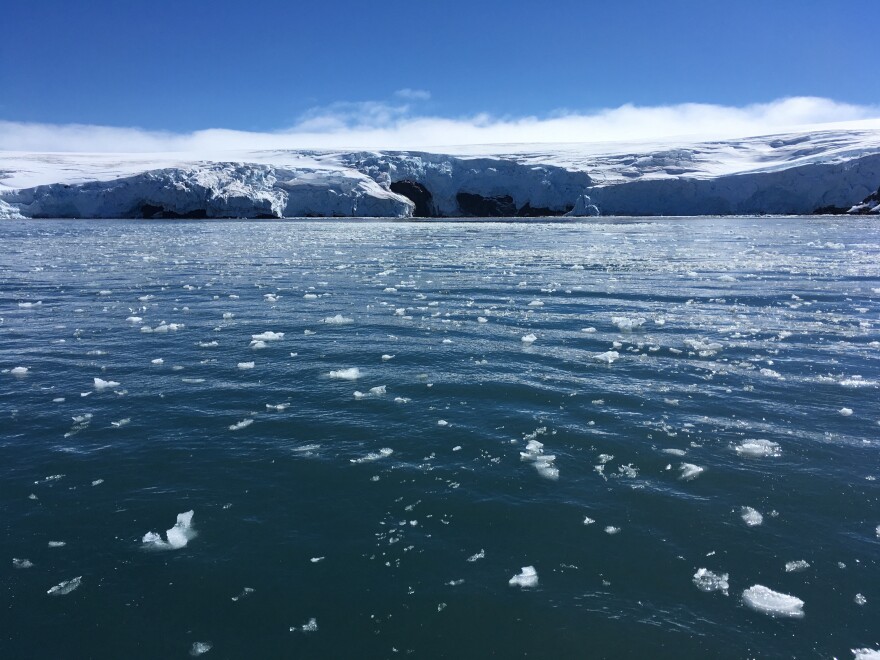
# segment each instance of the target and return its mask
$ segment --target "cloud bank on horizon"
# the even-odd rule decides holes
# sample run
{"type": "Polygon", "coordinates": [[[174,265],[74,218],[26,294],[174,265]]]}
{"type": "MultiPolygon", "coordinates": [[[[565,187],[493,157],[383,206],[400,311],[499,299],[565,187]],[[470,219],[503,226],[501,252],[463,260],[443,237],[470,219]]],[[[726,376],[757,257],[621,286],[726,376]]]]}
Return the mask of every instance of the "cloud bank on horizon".
{"type": "Polygon", "coordinates": [[[0,150],[50,152],[200,152],[259,149],[432,149],[470,145],[533,143],[599,143],[662,140],[676,138],[692,140],[729,139],[831,127],[880,129],[880,106],[853,105],[819,97],[795,97],[739,107],[691,103],[654,107],[624,106],[587,113],[559,111],[548,117],[496,117],[484,114],[454,118],[418,114],[412,104],[429,100],[431,94],[425,90],[399,89],[393,101],[342,102],[310,110],[288,129],[271,132],[252,132],[215,128],[182,133],[82,124],[63,125],[0,121],[0,150]]]}

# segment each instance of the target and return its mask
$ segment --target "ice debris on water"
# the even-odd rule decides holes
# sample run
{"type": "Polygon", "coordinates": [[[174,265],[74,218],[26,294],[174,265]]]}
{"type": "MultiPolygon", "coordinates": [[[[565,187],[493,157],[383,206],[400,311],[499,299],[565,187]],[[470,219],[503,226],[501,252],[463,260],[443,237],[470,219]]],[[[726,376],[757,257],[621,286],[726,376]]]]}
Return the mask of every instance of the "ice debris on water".
{"type": "Polygon", "coordinates": [[[253,369],[255,365],[256,364],[252,361],[248,362],[241,362],[237,364],[237,368],[242,370],[249,369],[253,369]]]}
{"type": "Polygon", "coordinates": [[[729,595],[729,574],[725,573],[721,574],[716,574],[705,568],[701,568],[693,575],[693,582],[698,589],[705,592],[710,592],[721,591],[725,596],[729,595]]]}
{"type": "Polygon", "coordinates": [[[587,516],[584,517],[583,524],[586,525],[591,525],[596,523],[597,522],[593,519],[587,516]]]}
{"type": "Polygon", "coordinates": [[[803,560],[797,560],[785,563],[785,572],[800,572],[807,569],[811,566],[807,561],[803,560]]]}
{"type": "Polygon", "coordinates": [[[614,535],[618,534],[621,530],[621,528],[620,527],[610,526],[606,526],[604,529],[605,533],[609,534],[610,535],[614,535]]]}
{"type": "Polygon", "coordinates": [[[264,342],[273,341],[279,341],[284,338],[285,333],[281,332],[266,331],[262,333],[253,335],[251,336],[253,341],[260,341],[264,342]]]}
{"type": "Polygon", "coordinates": [[[521,339],[522,343],[526,344],[530,344],[534,343],[537,339],[537,336],[531,333],[530,334],[524,335],[521,339]]]}
{"type": "Polygon", "coordinates": [[[520,456],[522,461],[532,462],[537,472],[543,477],[552,480],[557,480],[559,477],[559,471],[554,464],[556,455],[544,454],[543,443],[536,440],[529,440],[525,451],[520,452],[520,456]]]}
{"type": "Polygon", "coordinates": [[[854,660],[880,660],[880,649],[860,648],[856,649],[850,649],[854,656],[854,660]]]}
{"type": "Polygon", "coordinates": [[[847,417],[852,415],[853,414],[853,410],[849,408],[843,407],[838,411],[841,416],[843,416],[847,417]]]}
{"type": "Polygon", "coordinates": [[[613,324],[622,332],[630,332],[642,326],[646,321],[646,319],[641,317],[630,317],[616,316],[611,319],[613,324]]]}
{"type": "Polygon", "coordinates": [[[346,317],[340,314],[336,314],[335,316],[323,318],[323,322],[326,324],[335,325],[345,325],[355,323],[353,318],[346,317]]]}
{"type": "Polygon", "coordinates": [[[522,588],[529,588],[537,586],[538,582],[538,575],[536,569],[532,566],[527,566],[522,568],[520,573],[512,577],[509,581],[509,585],[514,586],[518,586],[522,588]]]}
{"type": "Polygon", "coordinates": [[[603,353],[595,354],[591,357],[595,361],[607,364],[611,364],[619,358],[620,354],[616,351],[608,351],[603,353]]]}
{"type": "Polygon", "coordinates": [[[362,374],[360,370],[356,367],[330,371],[328,376],[332,379],[347,380],[357,380],[362,374]]]}
{"type": "Polygon", "coordinates": [[[681,473],[679,478],[682,480],[689,481],[697,478],[706,468],[690,463],[682,463],[680,466],[680,471],[681,473]]]}
{"type": "Polygon", "coordinates": [[[315,617],[311,617],[309,621],[301,626],[301,630],[304,632],[314,632],[318,630],[318,625],[315,617]]]}
{"type": "Polygon", "coordinates": [[[287,409],[291,405],[288,403],[282,403],[278,404],[266,404],[266,408],[269,410],[273,410],[278,412],[282,412],[287,409]]]}
{"type": "Polygon", "coordinates": [[[20,569],[25,569],[33,567],[34,564],[28,559],[13,558],[12,561],[14,567],[20,569]]]}
{"type": "Polygon", "coordinates": [[[49,589],[46,594],[56,596],[66,595],[72,592],[81,586],[82,576],[78,576],[69,580],[63,581],[49,589]]]}
{"type": "Polygon", "coordinates": [[[48,547],[51,548],[59,548],[67,546],[65,541],[49,541],[48,543],[48,547]]]}
{"type": "Polygon", "coordinates": [[[481,549],[479,552],[474,554],[467,558],[467,561],[472,563],[485,558],[485,550],[481,549]]]}
{"type": "Polygon", "coordinates": [[[778,443],[762,439],[752,439],[744,441],[735,447],[735,451],[741,456],[756,457],[777,457],[781,456],[781,448],[778,443]]]}
{"type": "Polygon", "coordinates": [[[197,657],[210,651],[213,646],[211,642],[197,642],[193,643],[189,652],[189,655],[193,657],[197,657]]]}
{"type": "Polygon", "coordinates": [[[178,514],[176,524],[171,528],[166,531],[167,541],[163,540],[160,534],[153,532],[149,532],[143,536],[142,543],[146,548],[162,550],[179,549],[185,547],[189,541],[196,537],[197,533],[192,528],[192,519],[195,511],[191,510],[186,512],[178,514]]]}
{"type": "Polygon", "coordinates": [[[10,372],[12,375],[19,376],[23,376],[28,374],[29,368],[21,366],[18,366],[11,369],[10,372]]]}
{"type": "Polygon", "coordinates": [[[755,509],[747,506],[742,508],[741,516],[746,525],[750,527],[762,525],[763,521],[763,515],[755,509]]]}
{"type": "Polygon", "coordinates": [[[774,591],[763,585],[754,585],[744,591],[742,597],[745,604],[755,611],[775,617],[794,618],[804,618],[804,602],[797,597],[779,592],[774,591]]]}
{"type": "Polygon", "coordinates": [[[376,461],[387,457],[393,454],[393,449],[389,448],[382,448],[377,452],[371,452],[362,457],[350,459],[350,463],[358,464],[376,461]]]}
{"type": "Polygon", "coordinates": [[[866,597],[862,594],[861,593],[857,593],[854,598],[854,602],[858,605],[861,606],[866,605],[867,601],[866,597]]]}
{"type": "Polygon", "coordinates": [[[250,418],[239,421],[229,426],[229,430],[236,431],[247,427],[251,425],[254,420],[250,418]]]}
{"type": "Polygon", "coordinates": [[[236,602],[248,596],[254,592],[254,588],[248,587],[244,587],[242,591],[237,595],[231,597],[231,600],[236,602]]]}

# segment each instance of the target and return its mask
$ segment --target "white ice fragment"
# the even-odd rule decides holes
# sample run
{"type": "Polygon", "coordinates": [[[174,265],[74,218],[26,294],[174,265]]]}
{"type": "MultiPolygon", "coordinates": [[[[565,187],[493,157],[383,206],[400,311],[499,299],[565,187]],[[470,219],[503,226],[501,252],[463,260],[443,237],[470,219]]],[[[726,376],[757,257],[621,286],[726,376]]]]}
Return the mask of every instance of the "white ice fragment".
{"type": "Polygon", "coordinates": [[[195,512],[191,510],[186,512],[178,514],[176,524],[171,528],[166,531],[167,542],[163,540],[160,534],[153,532],[149,532],[145,534],[142,540],[144,547],[151,549],[162,550],[179,549],[185,547],[189,541],[196,537],[197,533],[192,528],[192,518],[195,512]]]}
{"type": "Polygon", "coordinates": [[[151,360],[151,364],[156,365],[160,365],[164,364],[164,359],[162,358],[158,358],[151,360]]]}
{"type": "Polygon", "coordinates": [[[279,341],[284,338],[285,333],[281,332],[268,331],[258,334],[252,335],[252,340],[257,341],[261,341],[265,342],[272,341],[279,341]]]}
{"type": "Polygon", "coordinates": [[[10,372],[12,375],[19,376],[23,376],[27,374],[29,370],[27,367],[18,366],[11,369],[10,372]]]}
{"type": "Polygon", "coordinates": [[[266,404],[266,408],[269,410],[274,410],[280,412],[282,412],[287,409],[290,405],[289,403],[283,403],[279,404],[266,404]]]}
{"type": "Polygon", "coordinates": [[[619,358],[619,353],[616,351],[608,351],[603,353],[593,355],[592,359],[598,362],[601,362],[609,365],[619,358]]]}
{"type": "Polygon", "coordinates": [[[807,561],[803,560],[797,560],[785,563],[785,572],[800,572],[807,569],[811,566],[807,561]]]}
{"type": "Polygon", "coordinates": [[[313,563],[317,563],[324,560],[326,558],[323,556],[319,556],[321,557],[314,557],[310,558],[310,562],[313,563]]]}
{"type": "Polygon", "coordinates": [[[358,367],[352,367],[338,370],[330,371],[328,376],[333,379],[348,380],[357,380],[362,374],[358,367]]]}
{"type": "Polygon", "coordinates": [[[256,364],[252,361],[248,362],[241,362],[237,364],[237,368],[242,370],[249,369],[253,369],[255,365],[256,364]]]}
{"type": "Polygon", "coordinates": [[[193,657],[197,657],[210,651],[213,646],[211,642],[194,642],[188,654],[193,657]]]}
{"type": "Polygon", "coordinates": [[[448,426],[448,421],[441,419],[437,421],[437,425],[440,426],[448,426]]]}
{"type": "Polygon", "coordinates": [[[678,456],[685,456],[687,452],[684,450],[676,448],[665,448],[661,449],[662,453],[678,456]]]}
{"type": "Polygon", "coordinates": [[[853,410],[849,408],[843,407],[838,411],[841,416],[843,416],[847,417],[852,415],[853,414],[853,410]]]}
{"type": "Polygon", "coordinates": [[[254,420],[250,418],[239,421],[229,426],[229,430],[236,431],[247,427],[251,425],[254,420]]]}
{"type": "Polygon", "coordinates": [[[340,314],[336,314],[335,316],[323,318],[323,322],[326,324],[335,325],[343,325],[352,324],[355,319],[346,317],[340,314]]]}
{"type": "Polygon", "coordinates": [[[467,561],[472,563],[484,558],[485,558],[485,550],[481,548],[481,551],[467,558],[467,561]]]}
{"type": "Polygon", "coordinates": [[[682,480],[689,481],[695,479],[703,472],[705,468],[691,463],[682,463],[680,466],[680,470],[681,474],[679,478],[682,480]]]}
{"type": "Polygon", "coordinates": [[[544,303],[540,300],[535,299],[528,303],[529,308],[530,307],[539,307],[544,306],[544,303]]]}
{"type": "Polygon", "coordinates": [[[377,387],[370,388],[369,393],[375,396],[381,396],[386,394],[386,385],[376,386],[377,387]]]}
{"type": "Polygon", "coordinates": [[[393,449],[389,448],[383,448],[376,452],[372,452],[362,457],[354,459],[350,459],[350,463],[358,464],[376,461],[387,457],[393,454],[393,449]]]}
{"type": "Polygon", "coordinates": [[[605,533],[612,535],[618,534],[621,530],[621,528],[613,526],[606,526],[604,529],[605,533]]]}
{"type": "Polygon", "coordinates": [[[104,483],[104,479],[100,478],[95,480],[91,481],[91,486],[95,487],[104,483]]]}
{"type": "Polygon", "coordinates": [[[255,340],[251,340],[250,347],[255,350],[263,349],[267,348],[267,344],[265,341],[255,340]]]}
{"type": "Polygon", "coordinates": [[[755,509],[747,506],[742,509],[741,516],[746,525],[750,527],[762,525],[763,520],[762,514],[755,509]]]}
{"type": "Polygon", "coordinates": [[[757,457],[777,457],[781,456],[781,448],[779,444],[768,440],[760,439],[743,440],[743,442],[735,447],[736,453],[742,456],[757,457]]]}
{"type": "Polygon", "coordinates": [[[318,625],[315,617],[311,617],[307,623],[302,625],[301,628],[302,631],[307,633],[310,632],[314,632],[318,630],[318,625]]]}
{"type": "Polygon", "coordinates": [[[394,358],[396,356],[388,354],[383,354],[380,358],[384,361],[388,361],[394,358]]]}
{"type": "Polygon", "coordinates": [[[856,649],[850,649],[854,656],[853,660],[880,660],[880,649],[860,648],[856,649]]]}
{"type": "Polygon", "coordinates": [[[590,326],[592,327],[586,327],[581,329],[581,332],[588,333],[593,333],[597,332],[597,328],[590,326]]]}
{"type": "Polygon", "coordinates": [[[124,426],[130,423],[131,419],[129,418],[124,418],[117,421],[111,421],[111,425],[116,428],[119,428],[124,426]]]}
{"type": "Polygon", "coordinates": [[[234,313],[230,312],[224,312],[222,316],[223,320],[229,320],[234,318],[234,313]]]}
{"type": "Polygon", "coordinates": [[[248,596],[253,593],[256,589],[249,587],[244,587],[242,591],[236,596],[231,597],[231,600],[236,602],[248,596]]]}
{"type": "Polygon", "coordinates": [[[487,318],[483,316],[479,316],[477,319],[478,323],[485,324],[483,323],[488,323],[488,319],[487,318]]]}
{"type": "Polygon", "coordinates": [[[763,585],[754,585],[744,591],[742,597],[745,604],[755,611],[776,617],[797,618],[804,617],[803,607],[805,603],[794,596],[774,591],[763,585]]]}
{"type": "Polygon", "coordinates": [[[646,321],[646,319],[641,317],[625,317],[620,316],[611,318],[612,322],[621,332],[630,332],[642,326],[646,321]]]}
{"type": "Polygon", "coordinates": [[[82,575],[60,583],[50,588],[47,592],[48,595],[59,596],[68,594],[77,589],[81,585],[82,575]]]}
{"type": "Polygon", "coordinates": [[[532,566],[527,566],[521,568],[521,573],[512,577],[509,581],[509,585],[514,586],[518,586],[522,588],[529,588],[537,586],[538,582],[538,575],[536,569],[532,566]]]}
{"type": "Polygon", "coordinates": [[[584,526],[585,525],[591,525],[596,523],[596,521],[590,517],[586,516],[583,521],[584,526]]]}
{"type": "Polygon", "coordinates": [[[20,569],[25,569],[33,567],[34,564],[28,559],[13,558],[12,561],[14,567],[20,569]]]}
{"type": "Polygon", "coordinates": [[[854,598],[854,602],[858,605],[861,606],[866,605],[867,601],[866,597],[862,594],[861,593],[857,593],[854,598]]]}
{"type": "Polygon", "coordinates": [[[48,543],[48,547],[51,548],[58,548],[67,546],[65,541],[49,541],[48,543]]]}
{"type": "Polygon", "coordinates": [[[725,573],[723,574],[716,574],[705,568],[701,568],[693,575],[693,581],[696,587],[702,591],[709,592],[721,591],[724,595],[728,595],[729,583],[729,575],[725,573]]]}
{"type": "Polygon", "coordinates": [[[526,335],[521,338],[521,341],[526,344],[530,344],[534,343],[537,339],[536,335],[535,335],[531,333],[526,335]]]}

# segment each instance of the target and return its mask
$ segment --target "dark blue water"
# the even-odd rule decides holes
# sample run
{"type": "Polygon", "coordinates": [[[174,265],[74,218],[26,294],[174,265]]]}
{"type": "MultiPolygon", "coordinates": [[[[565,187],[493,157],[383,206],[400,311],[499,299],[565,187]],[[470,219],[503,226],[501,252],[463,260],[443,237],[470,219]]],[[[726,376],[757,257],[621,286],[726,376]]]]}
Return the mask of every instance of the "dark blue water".
{"type": "Polygon", "coordinates": [[[851,649],[880,648],[880,387],[880,236],[875,219],[695,219],[493,224],[5,221],[0,228],[0,559],[0,655],[4,658],[171,658],[207,651],[209,658],[325,658],[852,657],[851,649]],[[750,607],[742,592],[759,584],[786,596],[779,612],[750,607]],[[699,590],[693,578],[701,568],[727,578],[727,592],[699,590]],[[537,585],[508,584],[524,567],[534,567],[537,585]],[[192,524],[166,533],[180,514],[192,510],[192,524]],[[761,524],[749,526],[747,506],[760,513],[761,524]]]}

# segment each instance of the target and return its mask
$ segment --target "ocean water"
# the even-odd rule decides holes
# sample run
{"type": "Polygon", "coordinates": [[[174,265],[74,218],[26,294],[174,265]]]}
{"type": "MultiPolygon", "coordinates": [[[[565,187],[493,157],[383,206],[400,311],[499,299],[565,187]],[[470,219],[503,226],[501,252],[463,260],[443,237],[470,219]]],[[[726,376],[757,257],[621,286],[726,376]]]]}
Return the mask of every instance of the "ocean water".
{"type": "Polygon", "coordinates": [[[880,649],[880,234],[875,218],[666,218],[544,223],[5,221],[0,228],[0,560],[0,657],[7,658],[458,658],[642,658],[853,657],[853,649],[880,649]]]}

